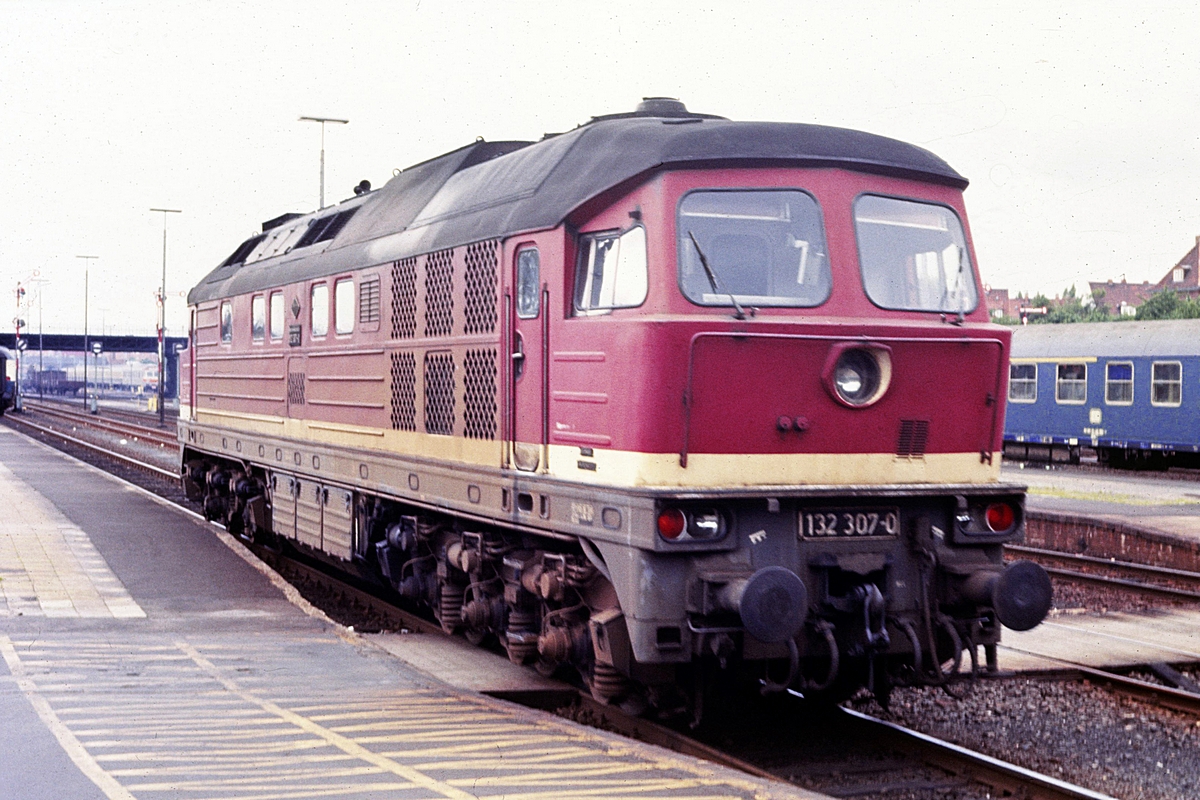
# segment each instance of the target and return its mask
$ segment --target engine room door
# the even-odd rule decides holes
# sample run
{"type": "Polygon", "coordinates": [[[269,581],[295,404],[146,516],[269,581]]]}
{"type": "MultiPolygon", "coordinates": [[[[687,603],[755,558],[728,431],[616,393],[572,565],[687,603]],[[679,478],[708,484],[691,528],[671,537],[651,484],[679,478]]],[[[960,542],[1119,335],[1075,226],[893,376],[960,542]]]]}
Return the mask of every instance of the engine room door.
{"type": "Polygon", "coordinates": [[[509,320],[508,369],[510,430],[509,467],[530,472],[548,470],[548,322],[549,318],[548,289],[541,279],[539,251],[535,245],[521,245],[514,256],[512,290],[506,296],[509,320]]]}

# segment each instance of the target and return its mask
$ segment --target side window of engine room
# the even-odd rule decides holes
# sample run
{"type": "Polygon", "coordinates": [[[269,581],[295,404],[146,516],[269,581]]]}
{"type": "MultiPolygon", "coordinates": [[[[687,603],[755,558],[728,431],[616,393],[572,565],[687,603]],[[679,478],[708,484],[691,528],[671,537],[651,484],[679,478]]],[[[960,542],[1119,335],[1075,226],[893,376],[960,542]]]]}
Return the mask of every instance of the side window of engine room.
{"type": "Polygon", "coordinates": [[[323,337],[328,334],[329,318],[329,288],[327,284],[321,283],[312,285],[310,297],[310,320],[312,337],[323,337]]]}
{"type": "Polygon", "coordinates": [[[270,337],[272,341],[278,341],[282,340],[286,320],[284,308],[284,298],[283,293],[277,291],[270,294],[270,337]]]}
{"type": "Polygon", "coordinates": [[[334,318],[335,332],[340,335],[352,333],[354,328],[355,304],[354,283],[352,279],[342,279],[335,282],[335,291],[334,318]]]}
{"type": "Polygon", "coordinates": [[[266,321],[266,304],[265,297],[261,295],[257,295],[252,298],[251,315],[251,337],[253,342],[258,343],[262,343],[265,337],[266,321]]]}
{"type": "Polygon", "coordinates": [[[648,290],[648,267],[645,229],[639,225],[622,232],[589,233],[581,236],[576,274],[574,307],[578,314],[601,313],[616,308],[638,307],[645,301],[648,290]]]}
{"type": "Polygon", "coordinates": [[[1024,364],[1012,363],[1010,367],[1009,400],[1018,403],[1034,403],[1037,399],[1037,364],[1024,364]]]}
{"type": "Polygon", "coordinates": [[[677,218],[678,283],[684,295],[694,304],[710,306],[766,306],[811,307],[823,304],[831,292],[831,275],[820,209],[813,196],[798,190],[707,190],[690,192],[680,201],[677,218]]]}

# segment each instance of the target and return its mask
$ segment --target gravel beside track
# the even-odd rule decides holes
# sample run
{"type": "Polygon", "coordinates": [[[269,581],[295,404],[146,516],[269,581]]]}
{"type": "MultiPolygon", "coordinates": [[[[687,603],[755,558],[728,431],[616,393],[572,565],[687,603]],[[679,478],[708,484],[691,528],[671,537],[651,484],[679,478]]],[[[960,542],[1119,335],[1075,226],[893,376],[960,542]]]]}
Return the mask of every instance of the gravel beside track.
{"type": "Polygon", "coordinates": [[[1127,800],[1178,800],[1200,796],[1200,718],[1121,697],[1088,682],[1064,682],[1015,678],[956,685],[956,699],[937,689],[896,689],[887,713],[870,700],[859,700],[853,705],[881,717],[1006,761],[1098,791],[1127,800]]]}

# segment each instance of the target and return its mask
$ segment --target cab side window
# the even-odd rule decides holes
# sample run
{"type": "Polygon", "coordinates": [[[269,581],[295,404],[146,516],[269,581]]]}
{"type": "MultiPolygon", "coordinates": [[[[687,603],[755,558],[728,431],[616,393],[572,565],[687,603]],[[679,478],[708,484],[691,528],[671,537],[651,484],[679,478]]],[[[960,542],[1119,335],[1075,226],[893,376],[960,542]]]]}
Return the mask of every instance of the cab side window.
{"type": "Polygon", "coordinates": [[[228,301],[223,301],[220,307],[220,338],[223,343],[231,343],[233,337],[232,304],[228,301]]]}
{"type": "Polygon", "coordinates": [[[604,312],[616,308],[637,307],[645,301],[648,291],[648,273],[646,235],[644,227],[637,226],[622,232],[605,232],[581,236],[576,276],[574,309],[581,315],[604,312]]]}

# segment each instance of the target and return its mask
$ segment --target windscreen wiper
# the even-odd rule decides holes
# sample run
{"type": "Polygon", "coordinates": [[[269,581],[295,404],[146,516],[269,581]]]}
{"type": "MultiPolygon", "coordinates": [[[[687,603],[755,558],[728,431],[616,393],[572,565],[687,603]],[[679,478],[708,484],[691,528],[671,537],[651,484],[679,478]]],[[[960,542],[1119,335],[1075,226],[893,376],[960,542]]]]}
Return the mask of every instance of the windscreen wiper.
{"type": "Polygon", "coordinates": [[[704,270],[708,280],[715,294],[727,294],[736,310],[735,318],[739,320],[744,320],[746,315],[733,293],[724,291],[719,285],[716,275],[710,266],[705,255],[693,233],[689,229],[688,234],[700,259],[701,264],[704,270]]]}

